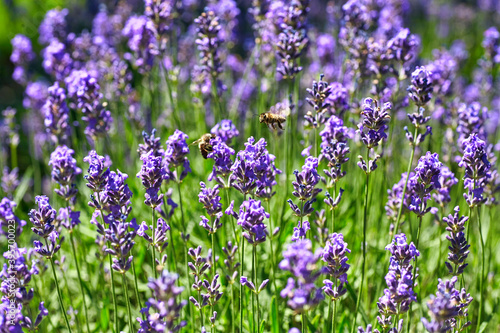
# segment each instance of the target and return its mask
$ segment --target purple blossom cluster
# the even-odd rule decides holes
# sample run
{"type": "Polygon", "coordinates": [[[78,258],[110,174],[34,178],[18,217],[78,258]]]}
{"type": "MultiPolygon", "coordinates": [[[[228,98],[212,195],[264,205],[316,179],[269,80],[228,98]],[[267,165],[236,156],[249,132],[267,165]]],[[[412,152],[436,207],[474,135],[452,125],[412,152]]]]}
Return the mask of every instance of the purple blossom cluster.
{"type": "Polygon", "coordinates": [[[455,289],[455,285],[457,281],[457,277],[456,276],[449,280],[444,281],[439,278],[438,290],[435,296],[433,294],[427,304],[431,319],[429,322],[426,318],[422,318],[422,322],[427,332],[435,333],[442,332],[447,332],[451,330],[455,330],[461,332],[471,325],[471,322],[467,320],[468,314],[468,307],[473,299],[466,291],[464,287],[460,290],[455,289]]]}
{"type": "Polygon", "coordinates": [[[54,85],[48,88],[48,96],[41,110],[45,118],[44,122],[47,132],[50,136],[53,142],[57,144],[62,144],[66,142],[69,135],[70,128],[69,123],[69,109],[66,102],[66,94],[65,89],[60,86],[59,82],[55,82],[54,85]]]}
{"type": "Polygon", "coordinates": [[[316,196],[323,190],[321,188],[317,188],[318,183],[320,182],[321,178],[317,171],[319,161],[317,158],[309,156],[306,160],[301,171],[295,170],[294,173],[296,180],[292,182],[294,190],[291,194],[299,199],[300,205],[295,204],[291,199],[286,200],[292,210],[294,215],[300,218],[297,228],[294,228],[294,232],[292,238],[294,241],[305,237],[306,233],[310,228],[310,225],[308,221],[303,221],[303,217],[309,216],[315,210],[312,206],[316,200],[316,196]]]}
{"type": "Polygon", "coordinates": [[[76,159],[73,157],[74,151],[66,146],[58,146],[50,156],[49,164],[52,168],[51,177],[54,182],[59,185],[59,188],[54,190],[56,194],[57,194],[67,202],[73,204],[75,203],[76,197],[78,190],[76,187],[76,177],[82,173],[82,171],[77,165],[76,159]]]}
{"type": "Polygon", "coordinates": [[[388,329],[393,326],[393,319],[408,311],[411,303],[416,301],[417,297],[413,289],[415,277],[412,272],[413,268],[412,264],[420,254],[412,241],[409,245],[405,234],[398,234],[390,244],[385,247],[391,253],[389,270],[385,278],[387,287],[384,291],[384,295],[380,298],[377,304],[380,314],[377,318],[378,322],[384,330],[388,329]]]}
{"type": "Polygon", "coordinates": [[[312,244],[310,240],[306,239],[302,239],[290,244],[283,254],[284,259],[279,263],[279,268],[290,272],[294,276],[289,278],[285,287],[280,293],[281,297],[288,299],[287,304],[294,312],[299,313],[313,309],[324,297],[321,288],[315,287],[315,282],[322,272],[319,262],[322,256],[322,252],[320,248],[314,254],[312,251],[312,244]]]}
{"type": "Polygon", "coordinates": [[[164,156],[165,163],[170,171],[169,178],[178,181],[176,182],[181,182],[187,175],[191,171],[189,159],[186,157],[189,153],[189,147],[186,141],[188,139],[188,135],[177,129],[176,129],[173,135],[168,138],[166,142],[166,147],[165,151],[164,156]]]}
{"type": "Polygon", "coordinates": [[[211,129],[211,133],[219,137],[224,143],[229,144],[231,143],[232,139],[240,135],[238,130],[231,120],[227,119],[223,119],[222,121],[218,123],[211,129]]]}
{"type": "Polygon", "coordinates": [[[32,47],[31,40],[27,37],[23,35],[16,35],[11,41],[13,49],[10,58],[11,61],[15,66],[13,74],[13,79],[18,83],[23,85],[27,83],[27,70],[30,63],[35,57],[32,47]]]}
{"type": "Polygon", "coordinates": [[[214,160],[214,165],[212,171],[208,177],[209,181],[215,180],[217,183],[225,188],[229,186],[228,183],[229,183],[228,178],[232,171],[233,162],[231,156],[235,154],[234,150],[226,144],[220,136],[217,136],[213,139],[211,139],[210,144],[212,147],[212,151],[206,156],[209,158],[214,160]]]}
{"type": "Polygon", "coordinates": [[[408,88],[408,95],[411,100],[419,107],[424,107],[431,100],[433,88],[432,75],[425,67],[416,67],[415,71],[411,74],[411,84],[408,88]]]}
{"type": "Polygon", "coordinates": [[[275,193],[272,188],[277,184],[276,177],[282,172],[275,165],[275,156],[269,153],[266,147],[268,143],[262,138],[256,142],[251,136],[245,144],[245,149],[238,152],[236,159],[231,168],[232,173],[229,177],[229,185],[244,194],[255,193],[256,197],[268,198],[272,197],[275,193]]]}
{"type": "Polygon", "coordinates": [[[86,70],[79,70],[77,71],[72,71],[70,75],[65,80],[68,92],[68,96],[76,101],[78,108],[82,111],[83,115],[82,120],[86,122],[85,134],[94,140],[94,141],[101,137],[105,136],[108,132],[113,121],[110,111],[106,109],[105,103],[102,100],[103,96],[100,90],[101,89],[96,79],[90,75],[86,70]]]}
{"type": "Polygon", "coordinates": [[[148,285],[152,292],[152,297],[147,301],[146,306],[141,312],[147,314],[146,319],[138,318],[140,325],[139,333],[156,332],[177,332],[187,325],[185,321],[179,321],[182,309],[188,302],[184,300],[179,300],[184,289],[183,287],[178,287],[176,283],[178,279],[178,275],[164,270],[159,278],[155,280],[151,279],[148,285]]]}
{"type": "Polygon", "coordinates": [[[21,235],[23,228],[26,224],[26,221],[20,219],[14,212],[15,208],[17,205],[15,202],[4,196],[0,202],[0,233],[6,237],[8,234],[9,224],[13,224],[8,221],[14,221],[16,235],[21,235]]]}
{"type": "Polygon", "coordinates": [[[324,283],[323,290],[326,296],[328,296],[332,301],[336,301],[345,294],[347,290],[344,285],[347,284],[347,272],[350,266],[347,262],[348,261],[347,254],[351,252],[347,247],[347,245],[342,234],[334,233],[328,236],[329,237],[323,250],[322,259],[326,264],[324,273],[330,276],[332,280],[326,279],[322,282],[324,283]]]}
{"type": "Polygon", "coordinates": [[[482,204],[487,200],[483,195],[484,189],[489,179],[490,175],[491,164],[488,160],[485,141],[481,140],[477,134],[472,134],[462,142],[463,156],[459,163],[459,166],[465,168],[464,185],[467,193],[464,193],[464,197],[471,208],[482,204]]]}
{"type": "Polygon", "coordinates": [[[264,223],[264,219],[269,218],[269,213],[265,211],[260,200],[249,199],[243,202],[237,215],[233,212],[229,211],[226,212],[237,218],[237,224],[243,228],[243,237],[251,244],[256,245],[265,241],[268,234],[267,226],[264,223]]]}
{"type": "Polygon", "coordinates": [[[378,146],[381,140],[387,139],[387,135],[386,131],[388,128],[387,124],[391,119],[389,112],[392,108],[392,104],[388,102],[380,106],[378,101],[371,98],[365,98],[361,113],[363,117],[362,121],[358,126],[358,131],[360,134],[362,142],[370,149],[378,146]]]}
{"type": "Polygon", "coordinates": [[[457,206],[454,210],[454,215],[451,214],[447,217],[443,217],[443,220],[447,225],[446,229],[450,234],[445,237],[450,241],[448,260],[451,262],[445,262],[448,269],[449,273],[456,276],[461,275],[468,264],[465,261],[468,257],[470,245],[469,245],[464,232],[465,228],[465,224],[470,218],[466,216],[459,216],[459,207],[457,206]]]}
{"type": "Polygon", "coordinates": [[[325,124],[324,130],[319,133],[322,139],[320,160],[325,159],[328,161],[328,169],[324,170],[325,174],[334,185],[336,183],[345,176],[346,172],[342,170],[342,166],[349,161],[348,155],[350,152],[349,146],[347,144],[348,139],[352,138],[353,134],[351,130],[345,126],[342,120],[333,114],[325,124]]]}

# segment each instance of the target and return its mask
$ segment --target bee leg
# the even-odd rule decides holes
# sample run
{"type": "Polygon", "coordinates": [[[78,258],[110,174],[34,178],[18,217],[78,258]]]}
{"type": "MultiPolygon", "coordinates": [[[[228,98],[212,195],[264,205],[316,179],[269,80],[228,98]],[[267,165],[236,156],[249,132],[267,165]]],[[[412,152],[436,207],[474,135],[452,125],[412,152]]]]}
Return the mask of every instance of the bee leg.
{"type": "Polygon", "coordinates": [[[281,130],[285,130],[284,129],[281,122],[278,122],[278,125],[281,130]]]}
{"type": "Polygon", "coordinates": [[[275,123],[271,123],[271,125],[274,131],[275,129],[276,131],[275,123]]]}

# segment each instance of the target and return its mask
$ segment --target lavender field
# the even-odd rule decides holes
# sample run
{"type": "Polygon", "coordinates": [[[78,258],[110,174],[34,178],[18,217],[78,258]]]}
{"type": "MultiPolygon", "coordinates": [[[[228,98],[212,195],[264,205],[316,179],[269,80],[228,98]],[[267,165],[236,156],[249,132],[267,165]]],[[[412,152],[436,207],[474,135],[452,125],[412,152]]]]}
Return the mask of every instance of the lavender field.
{"type": "Polygon", "coordinates": [[[303,333],[500,332],[500,177],[498,173],[500,144],[500,4],[493,0],[160,0],[48,1],[6,1],[0,4],[0,230],[1,272],[0,333],[41,332],[158,332],[303,333]]]}

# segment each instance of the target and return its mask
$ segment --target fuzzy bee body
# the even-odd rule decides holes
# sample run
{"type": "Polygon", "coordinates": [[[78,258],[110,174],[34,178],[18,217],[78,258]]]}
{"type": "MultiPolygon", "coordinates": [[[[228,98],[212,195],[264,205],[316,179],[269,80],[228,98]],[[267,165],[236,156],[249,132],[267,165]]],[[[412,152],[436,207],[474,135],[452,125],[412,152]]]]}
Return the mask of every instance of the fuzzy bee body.
{"type": "Polygon", "coordinates": [[[259,122],[262,123],[266,123],[264,124],[269,125],[275,130],[277,125],[282,131],[284,129],[282,125],[286,120],[286,117],[280,114],[276,114],[269,111],[264,113],[260,114],[259,118],[259,122]]]}
{"type": "Polygon", "coordinates": [[[193,142],[192,144],[197,144],[200,152],[204,159],[207,159],[208,154],[214,149],[210,143],[211,139],[215,138],[215,134],[207,133],[203,134],[201,138],[193,142]]]}

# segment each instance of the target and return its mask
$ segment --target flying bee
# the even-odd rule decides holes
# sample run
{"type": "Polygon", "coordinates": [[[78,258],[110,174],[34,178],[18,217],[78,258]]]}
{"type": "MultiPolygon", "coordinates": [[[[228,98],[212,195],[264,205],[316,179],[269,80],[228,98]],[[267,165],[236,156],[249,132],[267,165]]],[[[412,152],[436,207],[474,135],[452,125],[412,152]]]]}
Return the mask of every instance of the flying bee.
{"type": "Polygon", "coordinates": [[[269,126],[270,125],[276,131],[276,126],[283,130],[282,124],[285,123],[287,117],[290,113],[290,105],[285,102],[281,102],[271,107],[271,109],[267,112],[259,114],[259,122],[264,123],[269,126]]]}
{"type": "Polygon", "coordinates": [[[215,134],[208,133],[201,135],[201,138],[193,142],[191,145],[197,144],[201,154],[205,160],[206,158],[207,160],[207,155],[213,150],[212,146],[210,143],[211,139],[216,138],[215,134]]]}

